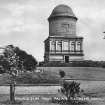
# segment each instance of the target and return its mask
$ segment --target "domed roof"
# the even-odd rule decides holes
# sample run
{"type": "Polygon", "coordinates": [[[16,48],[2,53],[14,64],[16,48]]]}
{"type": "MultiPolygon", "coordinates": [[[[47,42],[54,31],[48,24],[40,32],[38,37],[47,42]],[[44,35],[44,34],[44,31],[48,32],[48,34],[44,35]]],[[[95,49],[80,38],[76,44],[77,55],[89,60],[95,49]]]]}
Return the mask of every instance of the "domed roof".
{"type": "Polygon", "coordinates": [[[76,19],[77,19],[72,10],[69,6],[62,4],[57,6],[53,9],[53,10],[49,18],[47,19],[53,18],[51,17],[63,16],[72,17],[76,19]]]}

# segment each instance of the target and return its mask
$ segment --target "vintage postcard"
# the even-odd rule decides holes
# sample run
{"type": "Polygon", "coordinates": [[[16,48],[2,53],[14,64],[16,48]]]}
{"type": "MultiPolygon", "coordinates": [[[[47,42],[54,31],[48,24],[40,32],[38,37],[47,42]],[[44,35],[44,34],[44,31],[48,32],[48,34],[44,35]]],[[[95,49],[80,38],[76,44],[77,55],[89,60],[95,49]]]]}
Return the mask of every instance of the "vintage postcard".
{"type": "Polygon", "coordinates": [[[105,105],[105,43],[105,0],[0,0],[0,105],[105,105]]]}

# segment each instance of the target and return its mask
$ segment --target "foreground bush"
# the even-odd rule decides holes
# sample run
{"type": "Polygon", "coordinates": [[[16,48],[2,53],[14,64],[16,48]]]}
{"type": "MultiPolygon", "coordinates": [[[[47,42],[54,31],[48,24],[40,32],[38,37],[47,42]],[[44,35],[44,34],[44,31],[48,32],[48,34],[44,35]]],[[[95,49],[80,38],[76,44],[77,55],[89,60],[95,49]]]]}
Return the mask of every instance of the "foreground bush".
{"type": "Polygon", "coordinates": [[[69,102],[70,100],[76,98],[77,96],[78,94],[79,96],[80,90],[80,83],[78,83],[74,81],[68,82],[64,81],[64,83],[62,85],[61,91],[66,97],[69,102]]]}

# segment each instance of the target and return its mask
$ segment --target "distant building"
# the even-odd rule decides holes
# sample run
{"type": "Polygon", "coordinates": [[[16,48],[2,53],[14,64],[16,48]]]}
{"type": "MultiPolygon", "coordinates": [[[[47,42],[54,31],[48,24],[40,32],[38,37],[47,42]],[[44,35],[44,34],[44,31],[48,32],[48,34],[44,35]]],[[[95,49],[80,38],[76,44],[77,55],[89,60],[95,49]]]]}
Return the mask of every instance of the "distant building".
{"type": "Polygon", "coordinates": [[[45,43],[45,48],[44,61],[46,62],[55,61],[59,61],[67,63],[71,61],[76,61],[80,60],[79,61],[83,60],[83,55],[84,57],[83,50],[83,37],[77,36],[76,33],[76,23],[78,19],[77,18],[74,14],[71,8],[66,5],[59,5],[55,7],[48,19],[49,25],[49,35],[47,39],[46,39],[44,43],[45,43]]]}

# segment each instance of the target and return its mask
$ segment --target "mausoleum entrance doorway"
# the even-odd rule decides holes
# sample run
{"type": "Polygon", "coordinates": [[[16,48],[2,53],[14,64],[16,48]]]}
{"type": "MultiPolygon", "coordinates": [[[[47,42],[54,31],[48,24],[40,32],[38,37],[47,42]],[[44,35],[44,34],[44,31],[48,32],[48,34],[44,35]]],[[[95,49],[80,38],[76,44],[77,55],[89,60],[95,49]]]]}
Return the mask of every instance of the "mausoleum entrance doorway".
{"type": "Polygon", "coordinates": [[[69,63],[69,56],[65,56],[65,63],[69,63]]]}

